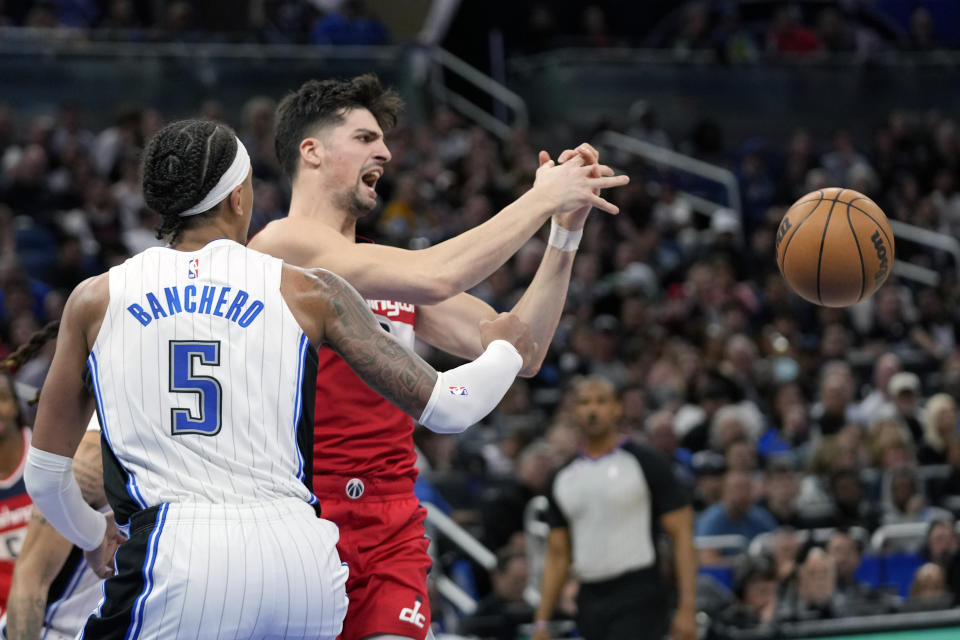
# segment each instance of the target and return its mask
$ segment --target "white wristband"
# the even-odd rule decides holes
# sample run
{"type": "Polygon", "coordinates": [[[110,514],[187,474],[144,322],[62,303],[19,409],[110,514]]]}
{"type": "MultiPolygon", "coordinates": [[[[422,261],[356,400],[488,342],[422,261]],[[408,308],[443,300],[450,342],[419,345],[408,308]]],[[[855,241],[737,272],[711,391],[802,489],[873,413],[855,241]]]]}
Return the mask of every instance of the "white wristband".
{"type": "Polygon", "coordinates": [[[551,229],[548,241],[549,245],[563,251],[577,251],[583,234],[583,229],[572,231],[564,228],[552,220],[551,223],[551,229]]]}

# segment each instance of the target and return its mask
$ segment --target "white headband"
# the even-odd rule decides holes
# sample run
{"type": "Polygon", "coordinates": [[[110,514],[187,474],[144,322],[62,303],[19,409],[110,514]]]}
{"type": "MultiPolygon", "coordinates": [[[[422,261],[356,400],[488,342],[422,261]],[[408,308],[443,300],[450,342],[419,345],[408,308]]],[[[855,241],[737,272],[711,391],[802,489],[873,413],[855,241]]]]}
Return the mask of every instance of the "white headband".
{"type": "Polygon", "coordinates": [[[181,217],[187,217],[207,211],[227,197],[235,188],[244,182],[250,170],[251,164],[248,153],[241,141],[237,138],[237,151],[232,163],[216,184],[199,203],[177,215],[181,217]]]}

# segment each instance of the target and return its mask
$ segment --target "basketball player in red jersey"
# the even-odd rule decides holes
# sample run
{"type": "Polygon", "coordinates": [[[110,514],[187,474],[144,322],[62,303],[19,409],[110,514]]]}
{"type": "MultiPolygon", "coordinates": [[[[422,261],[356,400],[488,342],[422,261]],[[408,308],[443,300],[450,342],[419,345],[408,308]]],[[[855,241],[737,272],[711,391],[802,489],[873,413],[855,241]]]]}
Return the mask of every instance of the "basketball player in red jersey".
{"type": "MultiPolygon", "coordinates": [[[[393,126],[403,103],[393,91],[383,89],[375,76],[365,75],[345,81],[308,81],[279,104],[275,125],[277,157],[293,188],[289,217],[270,223],[248,246],[302,267],[323,267],[347,279],[364,297],[384,328],[412,347],[415,329],[421,339],[454,355],[469,358],[480,354],[478,323],[497,315],[490,306],[464,292],[489,276],[553,216],[550,241],[534,280],[512,311],[529,325],[539,349],[521,375],[534,375],[544,359],[564,304],[573,258],[587,214],[593,206],[614,214],[619,210],[598,195],[600,189],[625,185],[629,180],[596,163],[597,154],[588,144],[562,154],[557,165],[542,151],[535,183],[529,191],[483,224],[445,242],[417,252],[356,241],[356,221],[377,205],[376,185],[392,155],[384,142],[384,130],[393,126]]],[[[341,639],[428,638],[431,617],[425,578],[431,565],[423,525],[425,514],[413,492],[416,475],[412,420],[361,382],[332,350],[321,348],[316,403],[314,454],[314,491],[322,503],[323,516],[340,526],[340,554],[351,570],[347,585],[350,603],[341,639]]]]}
{"type": "Polygon", "coordinates": [[[0,370],[0,613],[5,609],[13,573],[14,563],[22,545],[31,516],[32,504],[23,481],[23,474],[31,433],[23,424],[12,378],[6,371],[0,370]]]}

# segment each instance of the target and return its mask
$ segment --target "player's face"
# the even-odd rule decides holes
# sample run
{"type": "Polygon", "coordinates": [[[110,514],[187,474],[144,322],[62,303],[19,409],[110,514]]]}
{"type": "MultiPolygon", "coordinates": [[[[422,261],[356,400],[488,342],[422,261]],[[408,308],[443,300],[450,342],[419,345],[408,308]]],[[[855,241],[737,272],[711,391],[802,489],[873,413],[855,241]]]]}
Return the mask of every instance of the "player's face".
{"type": "Polygon", "coordinates": [[[358,217],[364,215],[377,205],[376,185],[383,173],[385,164],[391,159],[391,154],[384,141],[383,132],[373,115],[367,109],[354,109],[346,112],[343,123],[330,129],[323,138],[327,156],[325,187],[332,194],[338,207],[358,217]]]}
{"type": "Polygon", "coordinates": [[[576,390],[576,402],[574,406],[574,417],[584,436],[591,440],[605,437],[613,433],[617,430],[621,414],[621,408],[612,386],[597,382],[589,381],[580,385],[576,390]]]}
{"type": "Polygon", "coordinates": [[[19,427],[17,420],[19,415],[19,411],[16,398],[14,391],[12,380],[8,375],[4,374],[0,376],[0,435],[6,435],[19,427]]]}

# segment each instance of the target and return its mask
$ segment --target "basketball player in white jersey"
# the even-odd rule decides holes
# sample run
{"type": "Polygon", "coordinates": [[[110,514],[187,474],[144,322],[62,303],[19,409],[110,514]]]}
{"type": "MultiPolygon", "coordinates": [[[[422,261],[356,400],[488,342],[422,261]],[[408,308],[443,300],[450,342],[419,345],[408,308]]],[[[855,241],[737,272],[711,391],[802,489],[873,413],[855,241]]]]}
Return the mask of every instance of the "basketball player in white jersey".
{"type": "MultiPolygon", "coordinates": [[[[81,550],[60,535],[38,510],[34,510],[15,569],[6,612],[0,619],[0,640],[72,640],[83,627],[91,611],[96,608],[102,594],[101,579],[85,562],[81,550]]],[[[99,423],[94,415],[74,457],[73,470],[85,501],[102,512],[109,509],[103,485],[99,423]]]]}
{"type": "Polygon", "coordinates": [[[430,428],[443,432],[461,431],[495,407],[534,348],[525,325],[507,313],[480,327],[485,353],[471,363],[440,374],[380,329],[361,297],[339,277],[327,271],[299,269],[238,244],[246,238],[252,210],[250,157],[229,127],[206,121],[183,121],[162,128],[144,151],[143,190],[147,204],[161,215],[171,246],[149,249],[77,287],[66,302],[55,354],[40,403],[26,474],[28,491],[42,514],[69,540],[86,551],[86,560],[99,575],[108,577],[102,602],[87,621],[82,637],[97,640],[116,638],[336,638],[348,605],[344,587],[348,570],[337,555],[337,526],[318,517],[319,505],[310,490],[309,456],[315,345],[326,344],[337,350],[365,381],[430,428]],[[89,395],[82,379],[89,369],[101,425],[105,490],[117,523],[85,504],[70,467],[87,418],[89,395]],[[125,542],[116,525],[130,533],[125,542]]]}

